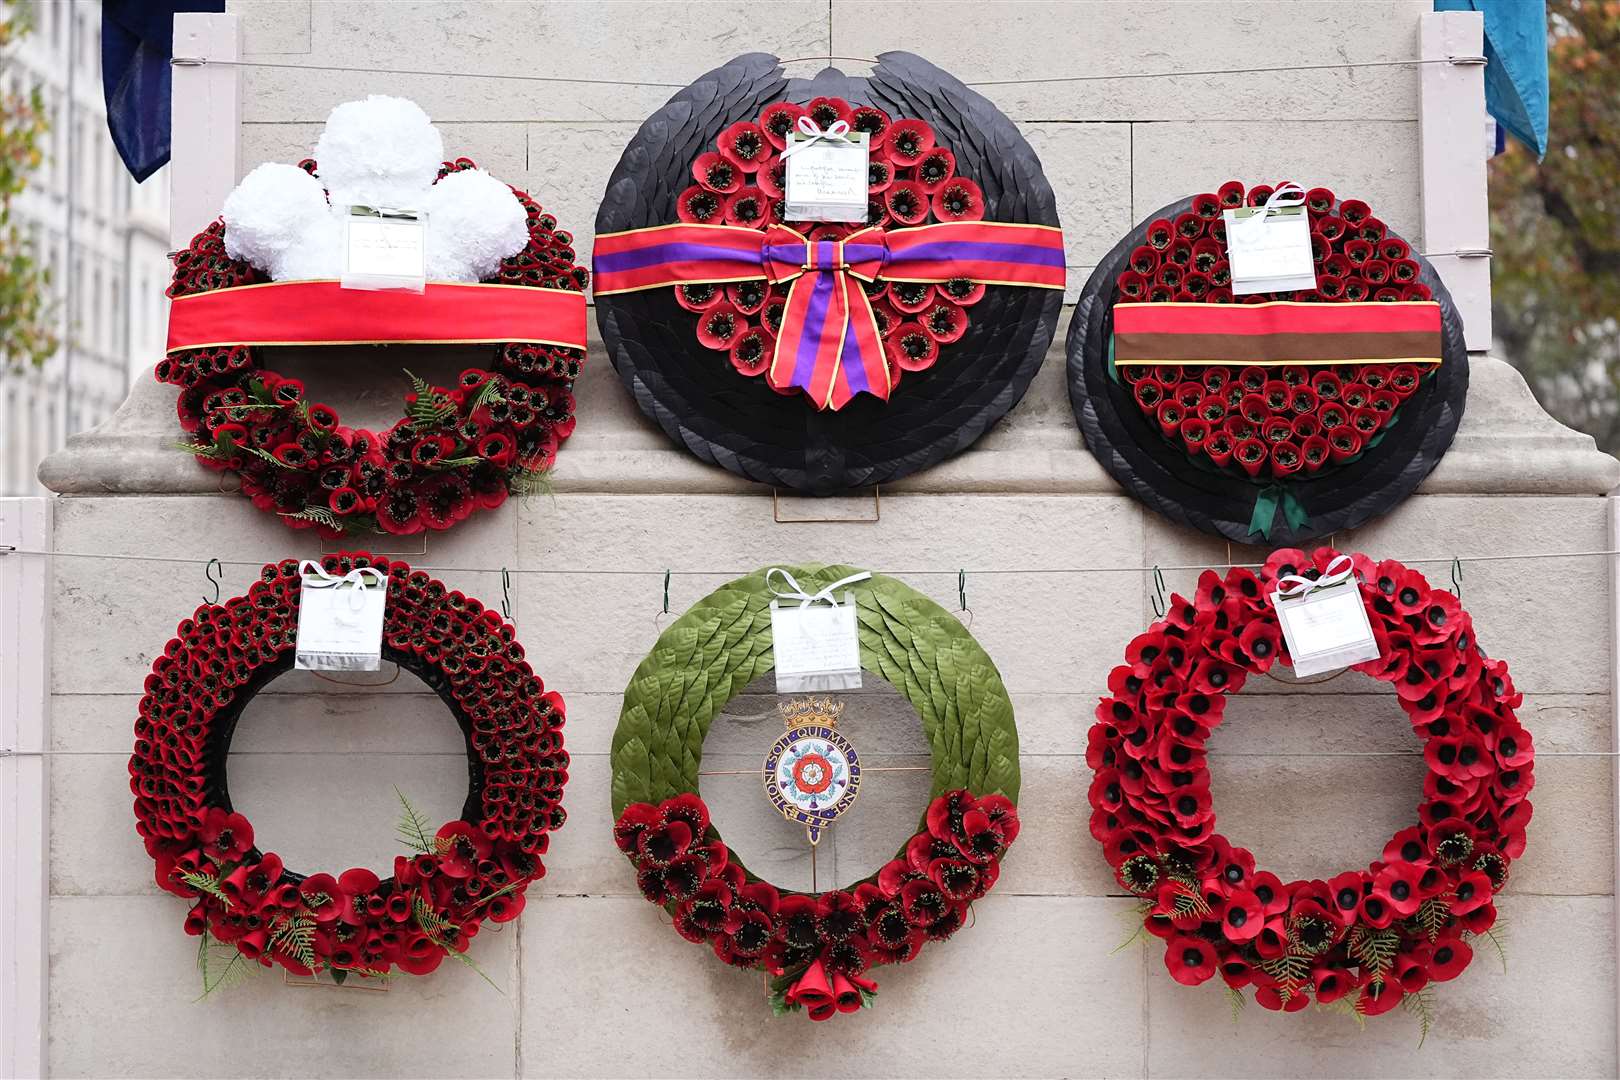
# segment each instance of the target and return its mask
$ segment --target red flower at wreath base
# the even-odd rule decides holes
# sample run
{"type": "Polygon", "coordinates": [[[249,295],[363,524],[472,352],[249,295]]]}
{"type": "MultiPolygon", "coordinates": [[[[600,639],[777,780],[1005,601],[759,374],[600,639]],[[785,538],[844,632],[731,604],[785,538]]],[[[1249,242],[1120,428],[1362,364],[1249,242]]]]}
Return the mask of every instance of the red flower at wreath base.
{"type": "Polygon", "coordinates": [[[674,902],[674,929],[690,941],[708,944],[716,957],[731,966],[764,970],[775,979],[777,1004],[784,1009],[802,1009],[815,1021],[869,1006],[878,988],[869,971],[878,966],[911,961],[929,940],[944,940],[963,924],[967,904],[988,892],[999,874],[999,860],[1019,831],[1017,811],[1010,799],[955,790],[934,799],[925,815],[925,828],[906,844],[903,857],[887,863],[876,876],[848,890],[835,890],[815,896],[782,892],[763,880],[747,883],[732,853],[711,829],[707,807],[695,793],[680,794],[659,804],[637,803],[626,806],[614,826],[614,841],[636,868],[638,886],[649,901],[662,905],[674,902]]]}

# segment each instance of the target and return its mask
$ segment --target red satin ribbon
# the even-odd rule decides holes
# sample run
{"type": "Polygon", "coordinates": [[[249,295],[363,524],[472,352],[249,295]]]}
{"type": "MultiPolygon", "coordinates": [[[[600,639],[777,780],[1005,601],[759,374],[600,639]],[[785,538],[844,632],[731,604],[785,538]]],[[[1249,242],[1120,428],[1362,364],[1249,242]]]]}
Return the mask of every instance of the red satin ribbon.
{"type": "Polygon", "coordinates": [[[215,290],[176,298],[171,302],[167,351],[238,345],[280,345],[517,343],[551,345],[584,350],[586,343],[586,305],[583,293],[548,288],[478,283],[428,283],[422,293],[345,289],[335,281],[290,281],[215,290]]]}

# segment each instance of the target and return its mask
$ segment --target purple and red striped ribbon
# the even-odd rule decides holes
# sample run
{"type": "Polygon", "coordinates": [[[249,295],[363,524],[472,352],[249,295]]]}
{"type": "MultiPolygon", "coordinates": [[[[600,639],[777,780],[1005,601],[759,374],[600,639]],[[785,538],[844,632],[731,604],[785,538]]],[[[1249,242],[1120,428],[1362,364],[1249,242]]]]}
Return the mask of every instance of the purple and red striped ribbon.
{"type": "Polygon", "coordinates": [[[885,346],[861,283],[880,280],[937,283],[960,277],[984,283],[1063,289],[1065,265],[1061,233],[1056,227],[992,222],[950,222],[896,230],[862,229],[839,241],[811,241],[791,228],[775,224],[764,230],[728,225],[678,224],[597,236],[593,269],[596,294],[605,295],[686,284],[764,279],[773,283],[791,282],[768,379],[778,390],[798,386],[822,408],[838,409],[862,391],[887,401],[891,384],[885,346]]]}

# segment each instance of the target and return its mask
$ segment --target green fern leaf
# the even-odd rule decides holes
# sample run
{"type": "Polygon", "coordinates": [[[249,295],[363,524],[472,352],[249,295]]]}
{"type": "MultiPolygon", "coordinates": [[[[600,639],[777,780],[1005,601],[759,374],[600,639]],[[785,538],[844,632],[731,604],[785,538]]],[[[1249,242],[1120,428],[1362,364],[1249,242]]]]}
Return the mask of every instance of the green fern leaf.
{"type": "Polygon", "coordinates": [[[501,896],[509,894],[524,886],[527,882],[521,879],[510,882],[496,891],[487,894],[479,899],[474,906],[479,907],[484,905],[501,896]]]}
{"type": "Polygon", "coordinates": [[[1406,994],[1402,999],[1402,1004],[1405,1009],[1417,1017],[1420,1027],[1420,1037],[1418,1048],[1421,1049],[1426,1038],[1432,1027],[1434,1019],[1433,1010],[1433,988],[1427,986],[1416,992],[1406,994]]]}
{"type": "Polygon", "coordinates": [[[409,405],[410,426],[418,430],[442,427],[456,412],[455,406],[448,396],[437,390],[427,382],[405,369],[405,374],[411,382],[415,399],[409,405]]]}
{"type": "Polygon", "coordinates": [[[1228,985],[1224,987],[1228,1001],[1232,1020],[1234,1024],[1238,1022],[1246,1004],[1246,996],[1238,989],[1228,985]]]}
{"type": "Polygon", "coordinates": [[[196,441],[180,441],[173,444],[176,449],[198,456],[214,460],[222,460],[230,456],[229,451],[219,445],[204,443],[196,441]]]}
{"type": "Polygon", "coordinates": [[[269,942],[271,952],[279,951],[296,960],[303,966],[312,970],[317,966],[317,960],[314,949],[316,926],[312,918],[305,915],[293,915],[279,920],[269,942]]]}
{"type": "Polygon", "coordinates": [[[261,448],[243,444],[241,449],[279,468],[293,470],[294,466],[289,465],[277,458],[272,453],[261,448]]]}
{"type": "Polygon", "coordinates": [[[1370,983],[1381,985],[1394,963],[1400,949],[1400,934],[1395,928],[1371,930],[1358,925],[1352,932],[1350,940],[1350,953],[1370,977],[1370,983]]]}
{"type": "Polygon", "coordinates": [[[435,846],[430,823],[409,801],[395,785],[394,790],[402,806],[401,816],[396,826],[396,830],[403,844],[423,854],[435,854],[435,846]]]}
{"type": "Polygon", "coordinates": [[[469,411],[474,411],[479,408],[503,403],[506,400],[502,392],[503,387],[498,377],[492,377],[486,381],[472,401],[469,411]]]}
{"type": "Polygon", "coordinates": [[[220,949],[229,951],[230,957],[222,968],[213,966],[206,958],[200,961],[203,977],[203,992],[193,1001],[201,1001],[218,991],[229,989],[240,984],[253,974],[258,966],[233,946],[217,943],[206,932],[203,936],[205,950],[220,949]]]}
{"type": "Polygon", "coordinates": [[[231,900],[222,888],[219,877],[201,872],[180,870],[174,875],[183,883],[218,900],[228,908],[231,906],[231,900]]]}
{"type": "Polygon", "coordinates": [[[310,506],[301,511],[294,513],[283,513],[278,515],[288,519],[313,521],[327,528],[340,532],[344,531],[344,523],[329,509],[317,506],[310,506]]]}
{"type": "Polygon", "coordinates": [[[551,469],[519,467],[513,470],[509,476],[508,487],[510,493],[526,498],[541,495],[554,497],[555,493],[551,469]]]}
{"type": "Polygon", "coordinates": [[[1366,1016],[1362,1010],[1359,993],[1342,997],[1325,1004],[1318,1001],[1317,1007],[1323,1011],[1339,1013],[1347,1015],[1354,1019],[1360,1029],[1364,1030],[1366,1025],[1366,1016]]]}
{"type": "Polygon", "coordinates": [[[1483,937],[1491,943],[1498,957],[1504,976],[1508,972],[1508,960],[1506,950],[1497,932],[1501,929],[1501,920],[1498,920],[1497,925],[1476,936],[1483,937]]]}

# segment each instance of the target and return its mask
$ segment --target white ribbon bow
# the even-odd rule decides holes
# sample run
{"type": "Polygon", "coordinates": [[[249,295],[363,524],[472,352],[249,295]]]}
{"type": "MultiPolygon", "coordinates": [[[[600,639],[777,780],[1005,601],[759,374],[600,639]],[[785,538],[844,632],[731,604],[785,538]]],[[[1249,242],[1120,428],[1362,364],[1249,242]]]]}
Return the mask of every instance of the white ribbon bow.
{"type": "Polygon", "coordinates": [[[1245,227],[1261,228],[1271,215],[1282,210],[1304,205],[1306,196],[1304,191],[1297,184],[1290,182],[1281,185],[1272,192],[1263,205],[1257,208],[1255,214],[1236,219],[1245,227]]]}
{"type": "Polygon", "coordinates": [[[1276,580],[1275,598],[1280,599],[1302,598],[1317,590],[1329,588],[1342,583],[1350,578],[1354,572],[1353,561],[1350,556],[1341,554],[1331,561],[1325,571],[1315,580],[1292,574],[1284,575],[1276,580]]]}
{"type": "Polygon", "coordinates": [[[766,571],[766,584],[778,599],[787,600],[798,599],[800,608],[806,608],[818,602],[826,602],[836,607],[837,603],[835,593],[839,588],[872,578],[871,571],[862,571],[845,577],[828,585],[814,594],[805,593],[800,585],[788,571],[779,567],[772,567],[766,571]],[[772,582],[772,575],[780,575],[786,585],[786,589],[779,589],[772,582]]]}
{"type": "Polygon", "coordinates": [[[781,155],[784,160],[795,153],[825,140],[833,145],[854,146],[845,139],[850,131],[850,126],[846,121],[836,120],[825,129],[820,128],[813,119],[807,116],[800,116],[797,122],[798,131],[808,137],[804,142],[791,142],[781,155]]]}
{"type": "Polygon", "coordinates": [[[350,611],[357,613],[364,608],[366,601],[365,593],[368,588],[386,587],[387,574],[375,567],[357,567],[340,577],[328,573],[317,561],[305,559],[300,563],[300,573],[304,576],[303,585],[309,588],[338,588],[346,584],[354,586],[348,597],[350,611]],[[369,574],[373,579],[368,587],[366,578],[369,574]]]}

